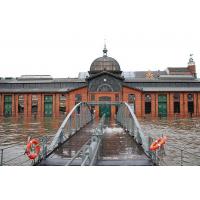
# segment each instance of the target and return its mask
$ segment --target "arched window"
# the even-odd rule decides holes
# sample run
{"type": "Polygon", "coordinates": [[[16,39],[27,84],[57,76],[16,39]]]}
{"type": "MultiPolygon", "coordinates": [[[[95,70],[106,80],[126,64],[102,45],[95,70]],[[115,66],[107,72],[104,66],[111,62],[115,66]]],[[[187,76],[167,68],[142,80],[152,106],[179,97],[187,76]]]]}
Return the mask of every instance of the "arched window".
{"type": "Polygon", "coordinates": [[[188,93],[188,113],[192,114],[193,112],[194,114],[194,103],[193,98],[194,100],[193,96],[194,95],[190,93],[189,95],[188,93]]]}
{"type": "Polygon", "coordinates": [[[81,94],[76,94],[75,97],[75,104],[80,103],[82,101],[82,97],[81,94]]]}
{"type": "Polygon", "coordinates": [[[128,103],[131,104],[135,102],[135,95],[133,94],[129,94],[128,97],[128,103]]]}
{"type": "Polygon", "coordinates": [[[60,94],[60,98],[59,107],[60,114],[64,114],[66,111],[66,95],[64,94],[60,94]]]}
{"type": "Polygon", "coordinates": [[[149,94],[145,94],[145,114],[150,114],[151,112],[151,95],[149,94]]]}
{"type": "Polygon", "coordinates": [[[37,113],[38,109],[38,96],[36,95],[32,95],[32,113],[37,113]]]}
{"type": "Polygon", "coordinates": [[[19,95],[18,98],[18,112],[20,113],[24,113],[24,95],[19,95]]]}
{"type": "MultiPolygon", "coordinates": [[[[82,100],[82,95],[80,94],[76,94],[75,97],[75,105],[81,102],[82,100]]],[[[77,108],[77,113],[80,114],[80,107],[77,108]]]]}
{"type": "Polygon", "coordinates": [[[98,92],[112,92],[113,91],[112,87],[108,84],[104,84],[100,85],[97,89],[98,92]]]}
{"type": "Polygon", "coordinates": [[[133,105],[133,109],[135,113],[135,95],[133,94],[129,94],[128,97],[128,102],[132,107],[133,105]]]}
{"type": "Polygon", "coordinates": [[[174,113],[180,113],[180,94],[178,93],[174,93],[174,113]]]}

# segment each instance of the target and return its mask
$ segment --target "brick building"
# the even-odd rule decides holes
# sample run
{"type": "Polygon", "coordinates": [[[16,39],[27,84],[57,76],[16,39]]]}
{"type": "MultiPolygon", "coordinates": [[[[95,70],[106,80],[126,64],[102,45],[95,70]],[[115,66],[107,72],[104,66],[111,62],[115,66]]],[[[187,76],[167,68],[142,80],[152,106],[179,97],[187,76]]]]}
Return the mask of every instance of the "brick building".
{"type": "Polygon", "coordinates": [[[18,115],[30,116],[34,115],[41,116],[59,116],[67,113],[73,108],[75,104],[81,101],[86,102],[90,102],[92,108],[97,116],[101,116],[103,112],[110,116],[115,116],[118,107],[118,103],[123,102],[127,102],[135,106],[134,111],[138,117],[149,116],[155,117],[160,116],[167,116],[171,117],[176,116],[184,117],[200,115],[200,80],[197,78],[195,66],[192,56],[190,58],[187,67],[170,67],[163,71],[145,71],[125,72],[121,71],[120,65],[115,59],[108,56],[106,47],[103,48],[103,56],[93,61],[88,72],[80,72],[78,78],[53,78],[48,75],[26,75],[16,78],[1,78],[0,83],[0,116],[20,116],[18,115]]]}

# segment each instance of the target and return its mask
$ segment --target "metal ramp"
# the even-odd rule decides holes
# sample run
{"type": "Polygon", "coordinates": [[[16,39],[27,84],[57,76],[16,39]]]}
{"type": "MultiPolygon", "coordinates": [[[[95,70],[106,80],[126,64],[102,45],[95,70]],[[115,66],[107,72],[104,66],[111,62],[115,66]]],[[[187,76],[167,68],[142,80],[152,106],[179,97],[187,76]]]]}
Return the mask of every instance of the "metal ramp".
{"type": "MultiPolygon", "coordinates": [[[[97,127],[98,123],[97,121],[93,120],[93,121],[86,125],[85,127],[78,131],[68,140],[64,143],[58,148],[50,155],[45,159],[40,162],[39,165],[44,165],[59,166],[63,166],[67,164],[81,148],[87,144],[91,137],[94,132],[95,128],[97,127]]],[[[81,155],[79,157],[78,156],[74,165],[81,165],[81,155]]]]}
{"type": "Polygon", "coordinates": [[[134,141],[133,137],[126,132],[120,126],[114,119],[114,121],[107,119],[105,121],[105,116],[103,116],[100,121],[94,121],[90,123],[79,131],[74,135],[65,143],[52,153],[49,157],[42,161],[39,165],[47,166],[51,165],[52,166],[89,166],[93,165],[102,166],[146,166],[153,165],[153,162],[147,156],[144,152],[141,146],[134,141]]]}
{"type": "Polygon", "coordinates": [[[129,104],[125,103],[118,104],[118,112],[116,117],[116,121],[105,121],[105,113],[100,120],[91,122],[93,118],[90,109],[90,105],[85,103],[78,103],[66,118],[56,134],[51,144],[48,149],[48,153],[41,158],[35,165],[79,165],[83,166],[100,165],[105,166],[128,165],[134,166],[159,165],[160,156],[163,156],[161,149],[155,152],[150,152],[149,148],[152,138],[148,135],[143,133],[139,123],[134,113],[133,109],[129,104]],[[110,136],[108,129],[112,129],[112,133],[110,136]],[[120,128],[120,133],[115,132],[120,128]]]}

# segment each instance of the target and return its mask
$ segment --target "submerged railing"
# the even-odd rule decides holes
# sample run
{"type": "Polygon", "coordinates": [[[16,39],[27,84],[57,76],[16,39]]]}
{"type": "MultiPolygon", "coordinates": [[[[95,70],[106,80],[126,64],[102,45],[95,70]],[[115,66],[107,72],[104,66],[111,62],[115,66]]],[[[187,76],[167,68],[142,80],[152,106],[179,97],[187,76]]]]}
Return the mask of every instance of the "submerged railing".
{"type": "Polygon", "coordinates": [[[178,147],[174,145],[167,143],[164,148],[165,148],[165,156],[163,157],[158,156],[159,161],[160,165],[169,166],[173,166],[171,165],[178,166],[200,166],[200,152],[198,152],[194,153],[190,152],[183,147],[178,147]]]}

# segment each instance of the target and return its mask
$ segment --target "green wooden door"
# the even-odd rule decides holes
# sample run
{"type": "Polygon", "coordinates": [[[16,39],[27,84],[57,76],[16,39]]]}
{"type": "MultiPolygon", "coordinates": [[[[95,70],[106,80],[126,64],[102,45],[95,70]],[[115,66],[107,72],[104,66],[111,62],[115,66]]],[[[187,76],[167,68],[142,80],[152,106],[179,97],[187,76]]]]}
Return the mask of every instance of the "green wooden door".
{"type": "Polygon", "coordinates": [[[51,95],[46,95],[44,101],[44,115],[47,116],[52,116],[53,112],[53,99],[51,95]]]}
{"type": "Polygon", "coordinates": [[[99,105],[99,116],[102,117],[105,112],[105,117],[110,117],[111,115],[111,105],[107,104],[101,104],[103,105],[99,105]]]}
{"type": "Polygon", "coordinates": [[[12,114],[12,96],[11,95],[7,95],[5,96],[4,97],[4,116],[11,116],[12,114]]]}
{"type": "Polygon", "coordinates": [[[167,96],[165,95],[159,95],[158,98],[158,115],[162,117],[166,117],[167,115],[167,96]]]}
{"type": "Polygon", "coordinates": [[[110,101],[111,103],[111,97],[105,96],[101,96],[103,97],[99,97],[99,101],[102,103],[99,105],[99,117],[102,117],[105,112],[105,117],[110,117],[111,115],[111,106],[110,101]]]}

